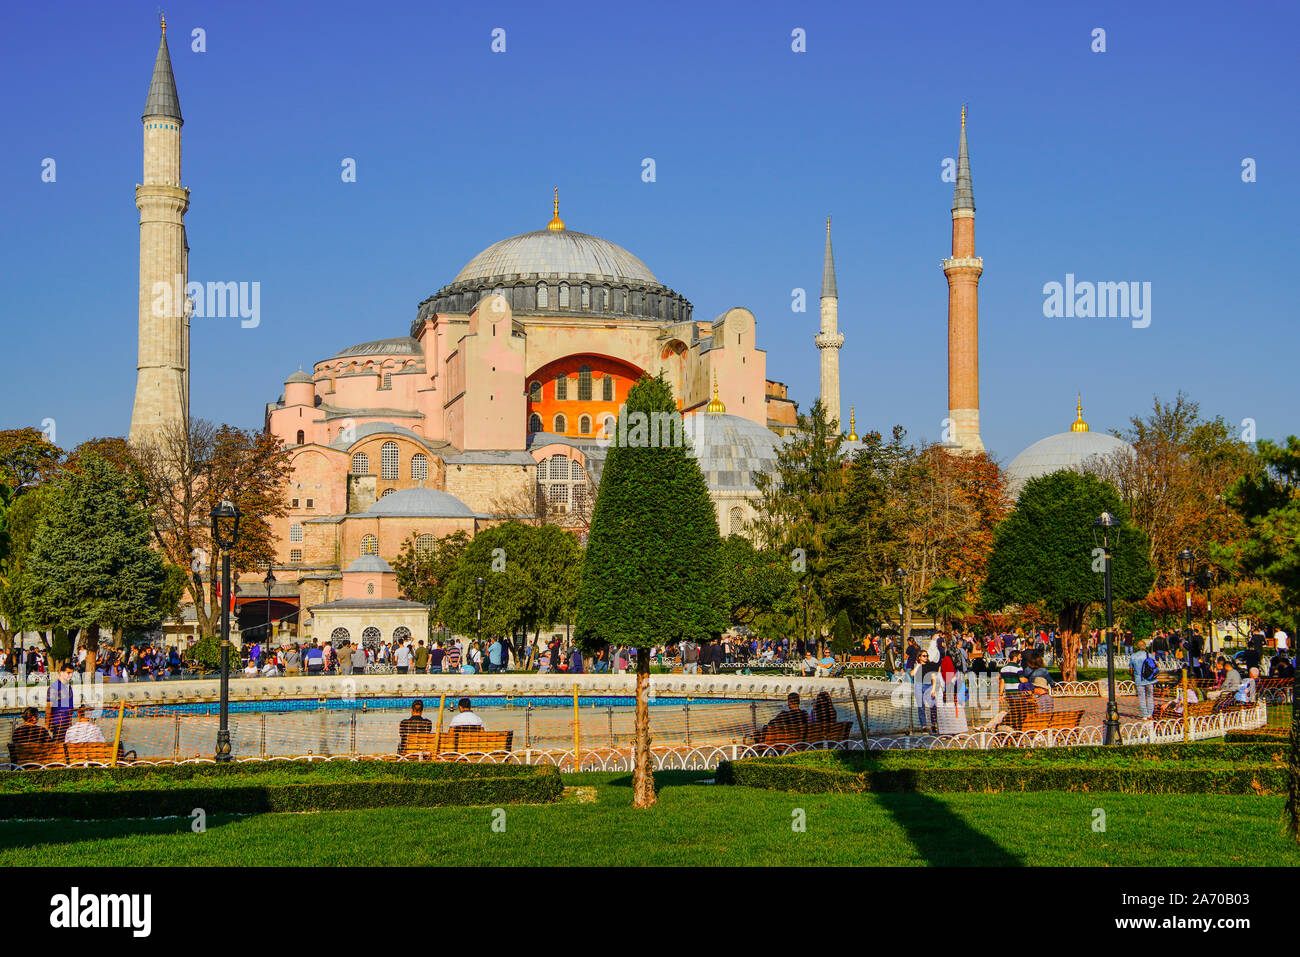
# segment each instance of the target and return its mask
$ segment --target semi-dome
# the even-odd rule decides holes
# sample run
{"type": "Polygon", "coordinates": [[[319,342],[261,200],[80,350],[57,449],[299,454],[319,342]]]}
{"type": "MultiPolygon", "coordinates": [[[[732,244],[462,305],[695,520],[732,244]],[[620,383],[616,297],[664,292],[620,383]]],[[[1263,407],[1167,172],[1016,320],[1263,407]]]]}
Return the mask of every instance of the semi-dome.
{"type": "Polygon", "coordinates": [[[779,435],[752,420],[724,413],[706,413],[691,416],[684,419],[683,430],[690,443],[691,453],[697,460],[710,490],[758,491],[753,479],[754,472],[775,472],[779,435]]]}
{"type": "Polygon", "coordinates": [[[1133,454],[1132,446],[1122,440],[1105,433],[1092,432],[1083,419],[1080,400],[1075,420],[1069,431],[1051,435],[1032,444],[1013,459],[1006,469],[1008,489],[1012,496],[1018,496],[1020,491],[1029,480],[1066,469],[1081,470],[1119,452],[1133,454]]]}
{"type": "Polygon", "coordinates": [[[390,516],[432,518],[475,518],[475,513],[460,499],[444,491],[424,488],[411,488],[393,492],[382,497],[363,513],[369,516],[390,516]]]}

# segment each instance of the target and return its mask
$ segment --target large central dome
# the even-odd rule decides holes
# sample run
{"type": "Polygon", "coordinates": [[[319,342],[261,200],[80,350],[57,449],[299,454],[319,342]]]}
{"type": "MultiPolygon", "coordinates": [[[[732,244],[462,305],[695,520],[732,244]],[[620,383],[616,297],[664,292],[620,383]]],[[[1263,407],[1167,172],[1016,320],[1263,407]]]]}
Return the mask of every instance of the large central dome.
{"type": "Polygon", "coordinates": [[[648,320],[668,324],[691,321],[692,307],[687,299],[662,284],[640,259],[621,246],[597,236],[569,230],[559,216],[557,192],[552,220],[546,229],[529,232],[498,241],[472,258],[450,283],[420,303],[410,336],[418,338],[422,323],[438,314],[467,314],[488,294],[505,296],[515,317],[575,318],[648,320]]]}
{"type": "Polygon", "coordinates": [[[597,236],[566,230],[538,230],[501,240],[476,255],[455,277],[454,283],[482,280],[513,280],[519,278],[557,279],[566,278],[582,281],[658,285],[658,280],[642,261],[623,247],[597,236]]]}

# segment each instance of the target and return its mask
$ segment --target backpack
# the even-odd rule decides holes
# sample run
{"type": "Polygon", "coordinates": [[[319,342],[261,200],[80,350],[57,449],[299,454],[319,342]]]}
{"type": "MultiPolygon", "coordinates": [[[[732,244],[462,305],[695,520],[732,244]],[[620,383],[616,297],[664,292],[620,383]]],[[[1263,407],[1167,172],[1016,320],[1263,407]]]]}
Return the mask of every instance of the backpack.
{"type": "Polygon", "coordinates": [[[1149,654],[1144,657],[1140,667],[1139,677],[1144,681],[1155,681],[1159,674],[1159,668],[1155,658],[1149,654]]]}

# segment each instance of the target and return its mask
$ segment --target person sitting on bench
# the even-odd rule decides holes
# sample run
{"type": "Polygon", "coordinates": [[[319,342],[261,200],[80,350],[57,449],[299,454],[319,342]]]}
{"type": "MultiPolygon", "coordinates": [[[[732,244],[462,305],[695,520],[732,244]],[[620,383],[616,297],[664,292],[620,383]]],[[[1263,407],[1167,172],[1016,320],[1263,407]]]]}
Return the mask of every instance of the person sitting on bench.
{"type": "Polygon", "coordinates": [[[763,730],[764,736],[769,736],[774,733],[789,735],[805,736],[807,732],[809,721],[807,712],[800,707],[800,699],[798,693],[790,693],[787,697],[787,709],[780,712],[767,724],[763,730]]]}
{"type": "Polygon", "coordinates": [[[484,730],[483,721],[472,710],[472,704],[470,698],[460,698],[458,704],[458,712],[453,718],[450,724],[451,727],[467,730],[484,730]]]}
{"type": "Polygon", "coordinates": [[[104,735],[100,728],[90,719],[89,712],[85,705],[80,705],[77,710],[77,721],[68,728],[64,737],[64,741],[69,744],[80,743],[106,743],[104,735]]]}
{"type": "Polygon", "coordinates": [[[14,727],[11,740],[13,744],[45,744],[52,743],[53,739],[50,731],[38,722],[39,712],[33,707],[25,707],[22,713],[22,722],[14,727]]]}
{"type": "Polygon", "coordinates": [[[409,734],[427,734],[433,732],[433,726],[431,721],[423,716],[423,700],[416,699],[412,703],[410,716],[402,720],[399,725],[399,751],[403,752],[407,751],[407,742],[409,734]]]}
{"type": "Polygon", "coordinates": [[[838,715],[828,692],[822,691],[817,694],[814,702],[811,719],[813,724],[824,723],[835,723],[838,719],[838,715]]]}

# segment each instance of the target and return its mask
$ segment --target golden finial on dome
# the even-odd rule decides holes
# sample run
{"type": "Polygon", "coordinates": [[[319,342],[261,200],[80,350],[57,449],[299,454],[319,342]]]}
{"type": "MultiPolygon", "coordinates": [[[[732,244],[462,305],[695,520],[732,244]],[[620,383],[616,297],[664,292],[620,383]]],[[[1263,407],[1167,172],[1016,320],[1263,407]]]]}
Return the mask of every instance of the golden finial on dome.
{"type": "Polygon", "coordinates": [[[1087,422],[1083,420],[1082,414],[1081,397],[1081,392],[1077,398],[1076,411],[1076,421],[1070,426],[1070,431],[1080,433],[1089,431],[1089,427],[1087,422]]]}
{"type": "Polygon", "coordinates": [[[725,414],[726,410],[724,404],[719,397],[718,393],[717,378],[715,371],[713,386],[713,399],[707,404],[706,413],[713,415],[725,414]]]}
{"type": "Polygon", "coordinates": [[[558,188],[556,188],[553,209],[553,217],[546,229],[553,231],[562,231],[566,229],[565,223],[560,218],[558,212],[558,188]]]}
{"type": "Polygon", "coordinates": [[[165,14],[159,8],[159,16],[161,31],[164,36],[166,31],[166,25],[165,14]]]}
{"type": "Polygon", "coordinates": [[[966,104],[963,104],[961,112],[961,127],[964,132],[966,122],[966,104]]]}
{"type": "Polygon", "coordinates": [[[851,406],[850,417],[850,431],[846,439],[851,442],[856,442],[860,440],[855,430],[855,410],[853,406],[851,406]]]}

